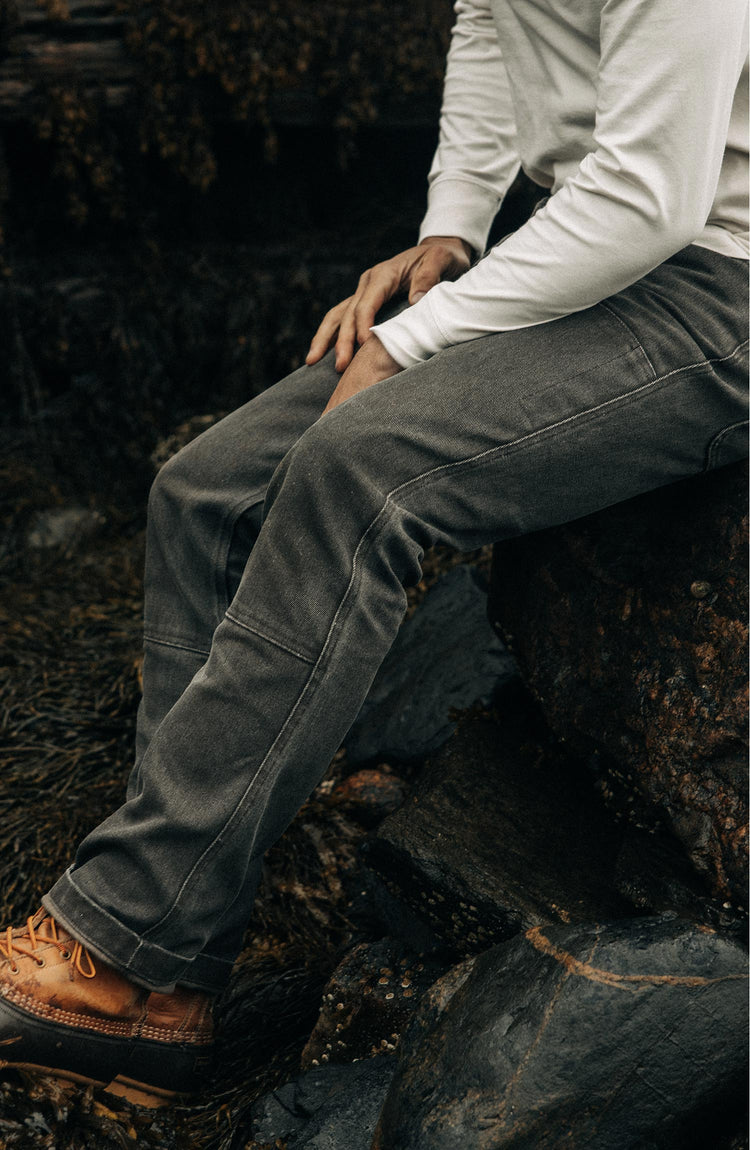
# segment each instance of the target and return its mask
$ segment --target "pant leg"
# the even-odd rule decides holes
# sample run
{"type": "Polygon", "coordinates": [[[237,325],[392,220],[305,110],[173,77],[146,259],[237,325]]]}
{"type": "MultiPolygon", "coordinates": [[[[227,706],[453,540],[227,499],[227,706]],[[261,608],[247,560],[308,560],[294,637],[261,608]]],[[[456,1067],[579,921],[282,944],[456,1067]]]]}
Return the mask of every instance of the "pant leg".
{"type": "Polygon", "coordinates": [[[47,907],[96,951],[146,984],[163,987],[177,981],[218,989],[227,975],[227,963],[207,961],[212,940],[226,932],[239,907],[246,914],[258,859],[284,828],[319,779],[354,718],[402,620],[406,584],[418,579],[423,550],[438,541],[465,549],[572,519],[707,468],[745,414],[746,276],[740,262],[692,247],[605,304],[539,327],[495,335],[455,347],[356,396],[308,428],[277,467],[267,494],[263,524],[236,593],[213,637],[209,658],[157,729],[143,758],[140,792],[87,837],[73,865],[44,900],[47,907]]]}
{"type": "MultiPolygon", "coordinates": [[[[143,690],[136,723],[135,761],[127,783],[126,799],[134,799],[140,791],[140,763],[158,726],[208,657],[213,634],[236,591],[262,522],[263,503],[270,478],[289,448],[320,415],[339,378],[331,354],[314,367],[299,371],[249,402],[190,443],[162,467],[149,495],[145,575],[143,690]]],[[[206,962],[229,964],[241,945],[242,930],[236,913],[227,931],[212,939],[206,962]]],[[[260,878],[261,863],[259,859],[249,885],[253,890],[260,878]]],[[[250,897],[243,913],[249,918],[252,902],[250,897]]]]}
{"type": "Polygon", "coordinates": [[[297,439],[319,417],[338,379],[331,354],[312,368],[304,368],[257,397],[195,439],[164,465],[154,482],[149,497],[145,575],[143,692],[136,728],[135,766],[128,783],[128,798],[137,794],[140,761],[157,727],[208,657],[213,635],[235,593],[262,521],[262,509],[268,484],[278,464],[297,439]]]}

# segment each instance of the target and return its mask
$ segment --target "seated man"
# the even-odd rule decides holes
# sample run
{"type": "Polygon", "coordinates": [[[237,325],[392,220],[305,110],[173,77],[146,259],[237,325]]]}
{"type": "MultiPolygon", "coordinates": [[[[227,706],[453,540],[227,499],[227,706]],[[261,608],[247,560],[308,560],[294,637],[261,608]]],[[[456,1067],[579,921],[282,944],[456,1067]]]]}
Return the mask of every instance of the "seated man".
{"type": "Polygon", "coordinates": [[[147,547],[144,690],[137,728],[136,760],[124,804],[82,841],[73,864],[43,898],[43,911],[0,937],[0,1039],[4,1064],[40,1067],[133,1096],[187,1091],[198,1083],[211,1038],[210,999],[225,986],[249,916],[262,857],[321,778],[355,717],[404,616],[405,586],[419,580],[422,552],[438,541],[463,550],[560,523],[736,458],[743,450],[747,228],[744,113],[745,3],[698,0],[458,0],[428,206],[418,245],[365,272],[352,296],[329,311],[312,342],[307,365],[206,432],[163,467],[151,493],[147,547]],[[481,259],[489,226],[520,164],[550,195],[532,218],[481,259]],[[411,306],[376,325],[381,306],[402,292],[411,306]]]}

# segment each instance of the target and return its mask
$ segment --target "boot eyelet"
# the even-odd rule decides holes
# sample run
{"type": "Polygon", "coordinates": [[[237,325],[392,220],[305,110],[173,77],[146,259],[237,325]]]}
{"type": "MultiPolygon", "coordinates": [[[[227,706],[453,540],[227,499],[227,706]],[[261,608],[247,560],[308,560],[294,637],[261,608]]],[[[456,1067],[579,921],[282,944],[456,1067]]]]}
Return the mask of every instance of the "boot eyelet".
{"type": "Polygon", "coordinates": [[[61,951],[61,957],[66,961],[71,959],[72,955],[71,951],[65,949],[61,951]]]}
{"type": "Polygon", "coordinates": [[[18,974],[19,970],[18,966],[13,964],[10,964],[10,970],[13,975],[18,974]]]}
{"type": "Polygon", "coordinates": [[[38,967],[42,967],[46,966],[46,960],[43,958],[36,958],[35,960],[38,967]]]}

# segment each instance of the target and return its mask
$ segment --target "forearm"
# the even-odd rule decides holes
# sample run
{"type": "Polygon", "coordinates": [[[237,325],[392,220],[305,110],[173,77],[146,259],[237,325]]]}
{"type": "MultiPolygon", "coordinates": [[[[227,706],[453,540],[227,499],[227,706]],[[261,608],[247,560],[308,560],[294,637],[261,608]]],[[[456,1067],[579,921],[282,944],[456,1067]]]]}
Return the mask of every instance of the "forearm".
{"type": "Polygon", "coordinates": [[[428,177],[428,207],[419,232],[420,240],[432,236],[461,236],[478,255],[484,251],[490,226],[505,192],[512,182],[519,165],[515,142],[516,128],[508,80],[488,0],[458,0],[445,76],[438,145],[428,177]]]}

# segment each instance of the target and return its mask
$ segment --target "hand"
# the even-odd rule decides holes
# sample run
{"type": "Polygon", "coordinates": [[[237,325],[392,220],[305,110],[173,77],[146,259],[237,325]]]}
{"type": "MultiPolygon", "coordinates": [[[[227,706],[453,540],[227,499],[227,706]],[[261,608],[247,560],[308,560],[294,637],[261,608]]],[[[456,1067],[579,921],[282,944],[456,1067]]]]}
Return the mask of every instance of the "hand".
{"type": "Polygon", "coordinates": [[[442,279],[455,280],[468,269],[471,261],[471,249],[466,242],[457,237],[428,237],[419,244],[364,272],[360,279],[356,292],[330,310],[323,319],[312,341],[306,359],[308,365],[318,362],[334,343],[336,352],[335,367],[338,372],[346,371],[353,358],[356,344],[363,346],[370,338],[370,329],[382,305],[400,292],[407,291],[409,303],[413,304],[442,279]]]}
{"type": "Polygon", "coordinates": [[[384,379],[389,378],[403,370],[387,351],[381,342],[374,335],[366,343],[353,358],[349,366],[344,372],[325,409],[323,414],[331,410],[347,399],[370,386],[384,379]]]}

